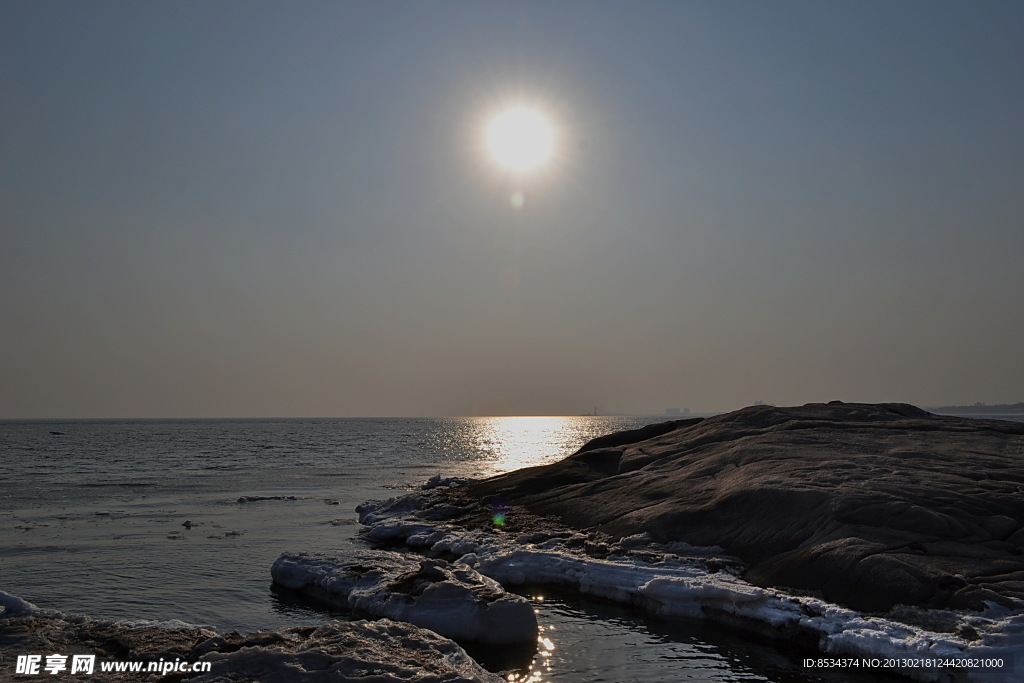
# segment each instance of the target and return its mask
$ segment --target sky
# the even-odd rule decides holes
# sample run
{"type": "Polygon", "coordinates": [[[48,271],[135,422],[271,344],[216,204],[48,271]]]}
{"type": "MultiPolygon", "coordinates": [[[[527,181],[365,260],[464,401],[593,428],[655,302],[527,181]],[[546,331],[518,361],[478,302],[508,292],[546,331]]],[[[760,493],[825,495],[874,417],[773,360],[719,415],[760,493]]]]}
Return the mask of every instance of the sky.
{"type": "Polygon", "coordinates": [[[903,401],[927,406],[1024,401],[1024,2],[854,1],[333,2],[73,2],[0,0],[0,418],[526,415],[730,410],[759,401],[782,405],[819,401],[903,401]],[[554,156],[533,174],[520,175],[498,165],[482,143],[488,118],[517,103],[541,110],[554,131],[554,156]]]}

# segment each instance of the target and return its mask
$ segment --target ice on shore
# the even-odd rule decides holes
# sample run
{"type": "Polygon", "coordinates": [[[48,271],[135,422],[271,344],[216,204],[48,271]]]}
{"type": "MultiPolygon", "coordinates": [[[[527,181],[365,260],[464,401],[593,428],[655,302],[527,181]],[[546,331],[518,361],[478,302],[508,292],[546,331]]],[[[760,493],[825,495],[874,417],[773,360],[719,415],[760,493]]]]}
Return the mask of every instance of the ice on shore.
{"type": "MultiPolygon", "coordinates": [[[[470,530],[440,521],[425,521],[438,513],[430,493],[424,492],[387,500],[365,502],[358,509],[368,539],[388,543],[401,543],[432,556],[454,557],[453,566],[471,568],[505,585],[549,585],[634,606],[658,616],[706,618],[817,644],[820,651],[829,655],[889,658],[963,659],[971,658],[1004,659],[1003,669],[977,669],[905,668],[899,672],[915,680],[962,680],[966,672],[970,680],[991,681],[1019,680],[1012,672],[1015,657],[1024,666],[1024,610],[992,605],[984,613],[914,609],[925,616],[955,627],[938,630],[854,611],[816,598],[792,595],[778,589],[757,587],[743,580],[730,560],[720,564],[709,562],[705,549],[695,548],[686,558],[650,543],[639,558],[621,545],[605,559],[588,556],[578,549],[584,545],[584,533],[524,535],[518,538],[492,530],[470,530]]],[[[624,545],[636,548],[638,539],[632,539],[624,545]]]]}
{"type": "Polygon", "coordinates": [[[327,602],[337,604],[362,614],[408,622],[454,639],[492,644],[535,643],[538,632],[535,612],[526,599],[506,592],[500,584],[465,565],[456,565],[411,554],[388,551],[359,550],[346,553],[285,553],[274,563],[271,572],[275,583],[327,602]]]}
{"type": "Polygon", "coordinates": [[[16,596],[0,591],[0,607],[2,610],[0,613],[3,617],[24,616],[33,616],[37,614],[41,611],[37,606],[16,596]]]}
{"type": "Polygon", "coordinates": [[[260,495],[244,495],[237,499],[237,503],[246,503],[266,501],[275,501],[279,500],[292,501],[299,500],[295,495],[276,495],[272,496],[260,495]]]}

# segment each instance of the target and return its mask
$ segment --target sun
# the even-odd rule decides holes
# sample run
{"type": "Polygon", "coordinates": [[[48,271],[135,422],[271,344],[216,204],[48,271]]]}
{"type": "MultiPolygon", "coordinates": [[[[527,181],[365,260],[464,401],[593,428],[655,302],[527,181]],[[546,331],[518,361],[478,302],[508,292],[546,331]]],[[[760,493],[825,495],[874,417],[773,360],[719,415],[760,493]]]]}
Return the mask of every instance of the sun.
{"type": "Polygon", "coordinates": [[[525,106],[513,106],[499,112],[487,123],[485,135],[487,149],[498,164],[517,173],[524,173],[538,169],[548,162],[554,154],[555,139],[554,130],[546,117],[539,110],[525,106]]]}

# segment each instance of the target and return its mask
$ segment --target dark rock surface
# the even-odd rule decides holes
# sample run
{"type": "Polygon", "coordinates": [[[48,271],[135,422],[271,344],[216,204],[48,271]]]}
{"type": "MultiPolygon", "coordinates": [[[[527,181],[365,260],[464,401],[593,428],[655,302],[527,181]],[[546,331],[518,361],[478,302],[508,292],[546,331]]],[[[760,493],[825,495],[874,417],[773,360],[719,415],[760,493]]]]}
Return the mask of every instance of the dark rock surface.
{"type": "Polygon", "coordinates": [[[885,611],[900,603],[939,608],[985,609],[986,601],[1019,608],[1024,592],[1024,423],[937,416],[906,404],[847,404],[835,402],[788,408],[757,406],[706,419],[687,420],[595,439],[572,456],[551,465],[521,470],[453,489],[449,495],[456,505],[472,500],[510,507],[510,520],[518,509],[534,515],[552,516],[578,529],[595,529],[616,538],[646,532],[657,541],[721,547],[750,565],[745,577],[753,583],[815,592],[832,601],[867,611],[885,611]]]}
{"type": "Polygon", "coordinates": [[[64,672],[55,678],[97,683],[127,680],[200,683],[317,681],[375,683],[402,681],[409,683],[500,682],[502,678],[483,669],[455,643],[428,630],[390,620],[347,622],[335,621],[316,627],[294,627],[242,635],[235,631],[219,634],[207,628],[178,623],[116,622],[68,616],[52,611],[25,609],[14,608],[0,612],[0,680],[29,680],[53,677],[45,671],[35,675],[16,676],[15,665],[18,655],[97,655],[93,674],[64,672]],[[122,661],[160,662],[210,662],[209,673],[102,673],[101,662],[122,661]]]}

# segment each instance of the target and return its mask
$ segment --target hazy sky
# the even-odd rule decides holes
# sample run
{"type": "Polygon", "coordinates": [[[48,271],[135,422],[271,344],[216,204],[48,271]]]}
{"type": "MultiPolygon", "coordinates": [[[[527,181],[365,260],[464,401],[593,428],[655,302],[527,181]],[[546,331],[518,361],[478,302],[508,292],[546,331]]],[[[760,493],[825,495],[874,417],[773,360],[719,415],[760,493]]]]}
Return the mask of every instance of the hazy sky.
{"type": "Polygon", "coordinates": [[[623,2],[69,2],[0,0],[0,417],[464,415],[537,414],[734,409],[753,402],[904,401],[925,405],[1024,401],[1024,3],[983,1],[623,2]],[[481,142],[484,123],[498,108],[522,100],[544,109],[556,131],[556,159],[522,184],[490,159],[481,142]],[[508,200],[517,189],[527,198],[518,210],[508,200]]]}

